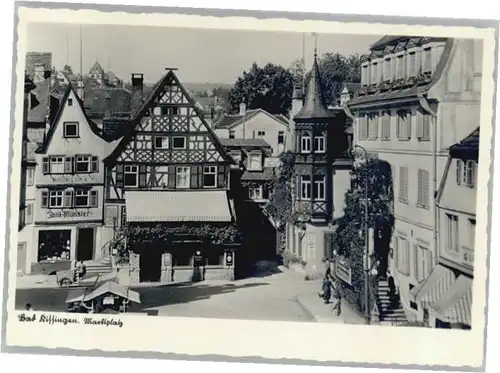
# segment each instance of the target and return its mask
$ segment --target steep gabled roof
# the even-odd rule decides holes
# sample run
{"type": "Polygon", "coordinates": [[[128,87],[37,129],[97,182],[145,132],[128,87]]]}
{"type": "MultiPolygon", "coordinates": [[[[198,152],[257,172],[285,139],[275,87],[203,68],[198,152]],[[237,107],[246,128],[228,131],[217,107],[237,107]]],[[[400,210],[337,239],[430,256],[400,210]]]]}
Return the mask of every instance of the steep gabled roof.
{"type": "Polygon", "coordinates": [[[478,160],[479,154],[479,147],[480,131],[479,127],[469,135],[459,142],[451,146],[449,149],[450,156],[453,158],[460,158],[473,159],[478,160]]]}
{"type": "Polygon", "coordinates": [[[316,55],[315,53],[313,66],[308,84],[307,91],[303,106],[299,112],[294,116],[294,120],[324,119],[333,117],[332,113],[328,111],[324,100],[322,82],[316,55]]]}
{"type": "Polygon", "coordinates": [[[84,106],[89,109],[88,114],[92,117],[103,117],[108,109],[108,104],[111,112],[127,112],[131,111],[131,104],[132,96],[131,92],[123,88],[111,88],[107,87],[105,88],[101,87],[95,88],[89,87],[91,88],[84,89],[84,106]]]}
{"type": "Polygon", "coordinates": [[[36,153],[43,153],[47,151],[48,146],[50,143],[57,127],[59,123],[60,119],[65,107],[70,94],[72,91],[75,98],[76,103],[80,108],[90,127],[93,133],[102,138],[101,132],[98,126],[92,121],[88,118],[86,114],[81,100],[76,93],[73,88],[71,84],[69,84],[66,89],[62,98],[58,109],[53,121],[50,126],[49,130],[48,130],[43,142],[40,145],[36,151],[36,153]]]}
{"type": "Polygon", "coordinates": [[[98,61],[96,61],[89,70],[89,75],[92,71],[97,70],[101,73],[104,73],[104,71],[102,67],[101,66],[98,61]]]}
{"type": "Polygon", "coordinates": [[[132,118],[126,125],[128,128],[124,129],[124,134],[122,139],[113,151],[105,160],[106,163],[114,162],[121,153],[125,147],[134,137],[136,133],[136,128],[140,121],[145,115],[154,105],[154,99],[163,93],[163,88],[168,84],[173,82],[177,85],[196,114],[200,119],[215,147],[224,159],[233,163],[236,163],[223,147],[215,133],[205,120],[202,112],[190,94],[189,94],[176,75],[173,70],[169,70],[155,85],[148,95],[144,98],[142,105],[133,113],[132,118]]]}
{"type": "Polygon", "coordinates": [[[36,88],[30,93],[31,97],[31,106],[28,110],[27,115],[27,123],[41,123],[46,121],[47,116],[49,113],[49,107],[50,85],[50,79],[45,79],[44,81],[36,84],[36,88]]]}
{"type": "Polygon", "coordinates": [[[243,122],[244,118],[246,122],[257,115],[257,114],[262,113],[267,115],[271,117],[286,126],[289,124],[288,119],[284,115],[280,114],[271,114],[263,109],[259,108],[257,109],[251,109],[246,111],[245,115],[237,114],[225,115],[218,121],[214,125],[214,129],[229,129],[234,127],[238,125],[243,122]]]}

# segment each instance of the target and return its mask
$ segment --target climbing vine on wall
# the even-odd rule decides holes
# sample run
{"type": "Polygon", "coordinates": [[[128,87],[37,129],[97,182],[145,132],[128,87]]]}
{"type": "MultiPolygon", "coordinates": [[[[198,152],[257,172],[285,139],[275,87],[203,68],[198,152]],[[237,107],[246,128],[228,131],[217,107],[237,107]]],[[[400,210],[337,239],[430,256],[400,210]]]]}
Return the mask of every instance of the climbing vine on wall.
{"type": "Polygon", "coordinates": [[[192,236],[205,238],[214,244],[235,244],[241,242],[241,233],[234,225],[226,224],[222,225],[210,224],[192,224],[173,225],[162,223],[158,223],[150,225],[129,225],[126,229],[127,241],[130,246],[149,244],[163,244],[176,236],[188,235],[192,236]]]}
{"type": "MultiPolygon", "coordinates": [[[[365,204],[368,203],[368,227],[375,229],[381,221],[390,225],[392,231],[393,217],[393,199],[392,170],[390,164],[377,158],[370,157],[366,160],[355,162],[352,172],[352,182],[351,189],[346,192],[344,214],[337,222],[337,227],[332,241],[333,249],[350,263],[352,274],[352,284],[350,285],[342,282],[343,291],[348,301],[355,305],[359,312],[364,312],[365,308],[364,290],[365,286],[364,282],[366,273],[364,267],[365,243],[365,204]],[[365,188],[365,180],[368,180],[368,189],[365,188]],[[368,200],[365,199],[368,194],[368,200]]],[[[377,281],[372,277],[370,284],[371,303],[373,302],[376,291],[377,281]]]]}

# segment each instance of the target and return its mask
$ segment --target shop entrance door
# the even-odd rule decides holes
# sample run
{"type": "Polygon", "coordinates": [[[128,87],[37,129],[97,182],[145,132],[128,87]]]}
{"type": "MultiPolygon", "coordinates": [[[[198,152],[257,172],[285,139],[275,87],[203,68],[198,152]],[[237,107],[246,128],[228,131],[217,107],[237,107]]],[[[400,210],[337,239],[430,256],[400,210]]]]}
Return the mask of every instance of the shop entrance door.
{"type": "Polygon", "coordinates": [[[149,250],[145,249],[139,256],[139,282],[160,282],[161,280],[162,253],[160,250],[149,250]]]}
{"type": "Polygon", "coordinates": [[[78,228],[78,237],[76,251],[77,249],[77,261],[89,261],[93,260],[94,255],[94,228],[78,228]]]}

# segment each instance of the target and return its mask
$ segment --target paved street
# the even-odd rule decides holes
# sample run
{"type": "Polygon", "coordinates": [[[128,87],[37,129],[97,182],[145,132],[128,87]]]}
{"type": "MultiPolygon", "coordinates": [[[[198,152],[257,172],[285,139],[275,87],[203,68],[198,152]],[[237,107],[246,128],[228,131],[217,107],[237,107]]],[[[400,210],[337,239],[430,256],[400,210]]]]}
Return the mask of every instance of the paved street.
{"type": "MultiPolygon", "coordinates": [[[[146,312],[163,316],[171,316],[242,319],[310,322],[315,320],[314,316],[296,300],[300,294],[313,294],[317,292],[317,283],[303,281],[303,276],[298,276],[290,272],[285,272],[263,277],[252,278],[233,282],[221,281],[213,281],[196,284],[178,284],[135,288],[141,295],[142,305],[131,308],[131,312],[146,312]]],[[[16,308],[22,309],[26,303],[30,302],[35,310],[60,311],[66,311],[65,301],[68,294],[68,289],[46,288],[19,289],[16,294],[16,308]]]]}

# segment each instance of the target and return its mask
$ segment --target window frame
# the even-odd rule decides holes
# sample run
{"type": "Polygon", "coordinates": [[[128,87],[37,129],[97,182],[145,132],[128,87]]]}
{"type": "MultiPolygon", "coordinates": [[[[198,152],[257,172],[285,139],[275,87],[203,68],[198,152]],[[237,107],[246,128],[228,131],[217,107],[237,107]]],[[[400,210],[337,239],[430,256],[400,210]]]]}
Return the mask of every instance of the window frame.
{"type": "Polygon", "coordinates": [[[312,136],[310,132],[302,132],[300,138],[300,152],[304,154],[310,154],[312,150],[312,136]]]}
{"type": "Polygon", "coordinates": [[[79,122],[75,121],[66,121],[68,122],[63,122],[63,137],[67,139],[72,138],[79,138],[79,122]],[[72,135],[68,135],[68,126],[75,126],[75,130],[76,134],[72,135]]]}
{"type": "Polygon", "coordinates": [[[217,174],[218,170],[216,165],[207,165],[203,166],[203,188],[216,188],[217,186],[217,174]],[[207,176],[213,176],[213,185],[207,185],[206,182],[205,177],[207,176]]]}
{"type": "Polygon", "coordinates": [[[303,200],[311,200],[312,196],[312,184],[311,175],[300,175],[300,180],[299,178],[300,186],[300,199],[303,200]]]}
{"type": "Polygon", "coordinates": [[[233,130],[229,130],[229,135],[228,135],[229,137],[227,138],[231,139],[235,139],[235,131],[233,130]]]}
{"type": "Polygon", "coordinates": [[[159,135],[155,135],[153,139],[153,143],[155,151],[156,150],[168,150],[169,148],[169,137],[167,136],[159,135]],[[162,140],[161,142],[161,146],[158,146],[157,141],[158,140],[162,140]]]}
{"type": "Polygon", "coordinates": [[[172,139],[172,150],[186,150],[187,146],[187,140],[185,136],[173,136],[172,139]],[[183,147],[178,147],[175,145],[175,141],[179,139],[182,139],[183,141],[183,147]]]}
{"type": "Polygon", "coordinates": [[[177,189],[189,189],[191,185],[190,176],[191,178],[191,168],[188,166],[176,166],[175,179],[176,190],[177,189]],[[184,176],[187,183],[182,185],[178,183],[181,179],[180,175],[185,174],[184,176]]]}
{"type": "Polygon", "coordinates": [[[248,160],[247,169],[250,171],[258,171],[262,170],[262,153],[258,152],[252,152],[248,154],[248,160]],[[255,167],[253,166],[253,161],[254,161],[259,164],[257,165],[259,166],[255,167]],[[259,157],[255,159],[252,159],[256,157],[259,157]]]}
{"type": "Polygon", "coordinates": [[[322,135],[316,136],[314,138],[314,153],[321,154],[326,153],[326,137],[324,133],[320,134],[322,135]]]}
{"type": "Polygon", "coordinates": [[[324,175],[314,175],[313,179],[313,183],[312,198],[316,201],[325,201],[326,199],[326,176],[324,175]]]}
{"type": "Polygon", "coordinates": [[[27,186],[33,186],[35,183],[35,168],[33,167],[27,167],[26,172],[26,180],[27,186]]]}
{"type": "Polygon", "coordinates": [[[64,190],[49,190],[48,197],[48,208],[50,209],[54,209],[63,208],[64,206],[64,190]],[[60,204],[52,204],[54,198],[56,202],[58,200],[56,199],[60,199],[60,204]]]}
{"type": "Polygon", "coordinates": [[[252,200],[263,200],[263,186],[261,185],[257,186],[250,186],[249,189],[249,198],[252,200]],[[258,191],[258,195],[256,197],[254,191],[258,191]]]}
{"type": "Polygon", "coordinates": [[[62,175],[66,173],[65,170],[66,157],[63,155],[52,155],[48,157],[49,170],[48,174],[55,175],[62,175]],[[62,169],[62,171],[58,171],[53,169],[54,164],[55,165],[60,165],[62,169]]]}
{"type": "Polygon", "coordinates": [[[127,188],[137,188],[139,185],[139,166],[137,165],[124,165],[123,172],[123,186],[127,188]],[[129,184],[128,186],[127,181],[127,175],[135,175],[135,181],[136,181],[134,185],[129,184]],[[135,168],[135,171],[132,170],[135,168]],[[129,168],[129,170],[126,169],[129,168]]]}
{"type": "Polygon", "coordinates": [[[454,255],[458,255],[460,253],[459,238],[459,216],[454,214],[446,213],[446,251],[454,255]]]}

